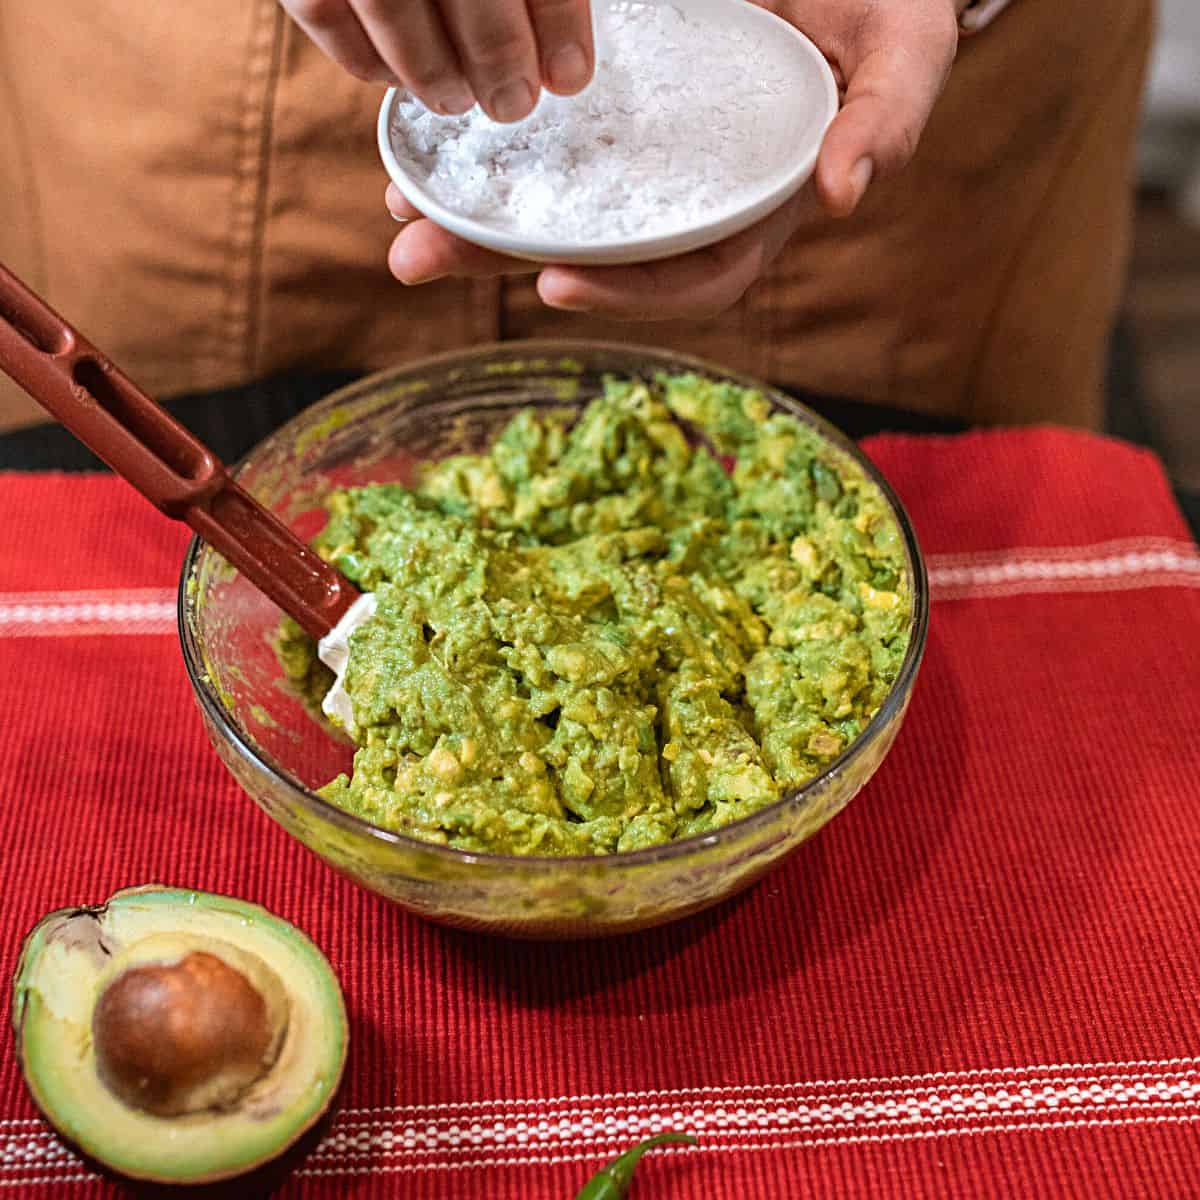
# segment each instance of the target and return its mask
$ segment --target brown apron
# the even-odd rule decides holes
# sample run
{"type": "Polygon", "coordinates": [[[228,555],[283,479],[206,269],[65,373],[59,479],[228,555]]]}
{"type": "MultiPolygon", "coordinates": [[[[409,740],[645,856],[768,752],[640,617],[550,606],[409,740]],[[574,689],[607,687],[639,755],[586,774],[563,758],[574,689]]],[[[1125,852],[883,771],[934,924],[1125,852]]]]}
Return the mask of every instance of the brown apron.
{"type": "MultiPolygon", "coordinates": [[[[1104,343],[1120,296],[1129,230],[1131,162],[1142,78],[1152,31],[1152,0],[1017,0],[989,29],[963,43],[953,75],[910,169],[874,187],[854,219],[803,229],[770,273],[730,313],[704,322],[617,324],[543,308],[528,280],[437,283],[407,290],[388,275],[384,256],[395,229],[382,204],[385,177],[374,146],[374,121],[382,89],[355,81],[315,51],[272,0],[209,0],[203,5],[164,4],[157,0],[0,4],[0,256],[150,389],[162,395],[228,386],[290,368],[379,367],[432,352],[505,337],[584,336],[664,344],[705,356],[787,385],[985,422],[1054,420],[1094,426],[1099,420],[1104,343]]],[[[0,379],[0,428],[38,418],[32,403],[0,379]]]]}

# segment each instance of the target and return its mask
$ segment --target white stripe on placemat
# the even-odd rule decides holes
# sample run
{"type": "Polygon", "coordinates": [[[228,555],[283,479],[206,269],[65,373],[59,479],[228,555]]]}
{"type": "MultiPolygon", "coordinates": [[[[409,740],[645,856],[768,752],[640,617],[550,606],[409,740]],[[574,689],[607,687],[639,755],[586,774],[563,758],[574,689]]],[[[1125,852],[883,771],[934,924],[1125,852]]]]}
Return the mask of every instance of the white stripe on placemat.
{"type": "MultiPolygon", "coordinates": [[[[1133,538],[1098,543],[1092,546],[1062,546],[964,554],[932,554],[928,561],[931,592],[935,600],[964,600],[1035,593],[1092,592],[1124,592],[1133,588],[1166,587],[1200,588],[1200,554],[1190,542],[1159,538],[1133,538]]],[[[175,634],[175,593],[163,587],[103,592],[54,592],[0,593],[0,637],[68,637],[175,634]]]]}
{"type": "MultiPolygon", "coordinates": [[[[301,1167],[303,1175],[331,1176],[460,1170],[491,1166],[530,1166],[602,1160],[644,1137],[670,1128],[690,1131],[702,1140],[696,1153],[735,1153],[1061,1130],[1200,1123],[1200,1059],[1184,1058],[1089,1064],[1060,1064],[890,1077],[515,1099],[341,1110],[329,1133],[301,1167]]],[[[0,1187],[51,1186],[87,1179],[78,1161],[38,1121],[17,1119],[0,1122],[0,1187]]]]}
{"type": "MultiPolygon", "coordinates": [[[[1200,588],[1200,552],[1188,542],[1160,538],[1121,539],[1079,547],[1022,548],[1018,550],[929,556],[928,567],[933,599],[948,600],[1087,591],[1119,591],[1151,587],[1200,588]]],[[[175,630],[175,595],[170,589],[0,593],[0,637],[63,637],[173,634],[175,630]]]]}
{"type": "Polygon", "coordinates": [[[1117,591],[1159,586],[1200,587],[1200,553],[1192,543],[1167,539],[1145,538],[1117,540],[1083,547],[1026,548],[996,552],[931,556],[927,563],[933,599],[943,600],[1086,591],[1117,591]]]}
{"type": "Polygon", "coordinates": [[[1018,560],[1053,560],[1104,557],[1134,553],[1164,551],[1196,555],[1199,551],[1193,543],[1184,539],[1153,536],[1141,536],[1108,540],[1080,545],[1064,545],[1043,547],[1029,546],[1008,547],[1001,550],[989,550],[939,554],[935,556],[937,562],[944,566],[969,565],[1001,559],[1018,560]]]}
{"type": "Polygon", "coordinates": [[[155,635],[175,633],[176,602],[174,589],[138,589],[17,593],[0,593],[0,637],[66,637],[124,635],[155,635]]]}

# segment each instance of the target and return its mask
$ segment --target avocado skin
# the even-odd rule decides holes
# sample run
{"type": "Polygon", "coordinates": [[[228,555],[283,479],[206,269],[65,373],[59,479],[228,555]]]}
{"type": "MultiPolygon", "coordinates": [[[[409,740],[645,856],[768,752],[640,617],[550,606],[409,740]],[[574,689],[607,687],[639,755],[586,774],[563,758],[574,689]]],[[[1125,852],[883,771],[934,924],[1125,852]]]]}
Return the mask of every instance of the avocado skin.
{"type": "MultiPolygon", "coordinates": [[[[348,1022],[341,987],[323,954],[300,929],[262,907],[230,896],[152,883],[119,890],[101,904],[68,906],[51,911],[41,918],[23,941],[13,978],[12,1021],[16,1059],[35,1107],[60,1138],[93,1172],[122,1184],[134,1196],[175,1196],[180,1185],[187,1185],[189,1197],[260,1197],[270,1193],[316,1146],[328,1130],[345,1067],[348,1044],[348,1022]],[[69,1120],[38,1083],[38,1072],[30,1050],[30,1025],[38,1020],[39,997],[37,977],[38,964],[54,934],[75,918],[90,919],[102,932],[105,918],[132,905],[148,902],[165,913],[176,903],[188,910],[238,916],[239,932],[228,939],[253,954],[262,929],[294,947],[298,963],[296,974],[281,973],[289,992],[303,977],[301,969],[321,974],[323,1014],[329,1019],[334,1051],[325,1074],[329,1083],[319,1104],[312,1105],[283,1136],[251,1158],[182,1173],[148,1164],[143,1167],[127,1158],[113,1162],[96,1138],[73,1136],[69,1120]]],[[[108,954],[101,931],[95,937],[102,961],[108,954]]],[[[214,1136],[214,1160],[220,1152],[220,1138],[214,1136]]],[[[81,943],[71,949],[87,954],[90,948],[81,943]]],[[[214,1121],[227,1119],[231,1114],[213,1113],[214,1121]]],[[[170,922],[162,922],[156,930],[171,931],[170,922]]],[[[168,1123],[172,1119],[148,1117],[144,1119],[168,1123]]],[[[94,1076],[94,1055],[89,1054],[90,1070],[94,1076]]],[[[114,1097],[112,1103],[120,1109],[125,1107],[114,1097]]]]}

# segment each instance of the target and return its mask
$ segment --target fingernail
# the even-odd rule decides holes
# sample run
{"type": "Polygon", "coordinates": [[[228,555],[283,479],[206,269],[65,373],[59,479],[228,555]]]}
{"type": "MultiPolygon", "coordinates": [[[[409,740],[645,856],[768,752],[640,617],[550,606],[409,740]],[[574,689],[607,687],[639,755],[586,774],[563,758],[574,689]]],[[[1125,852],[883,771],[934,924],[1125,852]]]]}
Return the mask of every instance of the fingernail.
{"type": "Polygon", "coordinates": [[[874,170],[873,160],[869,157],[863,157],[856,162],[851,171],[850,178],[852,189],[852,200],[855,207],[860,202],[872,179],[874,170]]]}
{"type": "Polygon", "coordinates": [[[435,108],[444,115],[454,116],[463,114],[473,107],[476,103],[474,95],[464,83],[455,87],[435,100],[435,108]]]}
{"type": "Polygon", "coordinates": [[[396,273],[396,277],[404,286],[418,286],[440,280],[446,277],[444,273],[433,272],[424,274],[412,272],[396,273]]]}
{"type": "Polygon", "coordinates": [[[536,285],[539,297],[547,307],[563,311],[584,313],[592,311],[594,306],[568,287],[564,289],[562,285],[555,287],[556,277],[552,267],[541,272],[536,285]]]}
{"type": "Polygon", "coordinates": [[[555,90],[563,92],[574,92],[584,87],[588,79],[588,60],[581,45],[570,44],[556,51],[547,64],[548,81],[555,90]]]}
{"type": "Polygon", "coordinates": [[[535,98],[534,90],[526,80],[517,80],[500,88],[491,96],[491,107],[495,120],[504,123],[516,122],[526,116],[532,109],[535,98]]]}
{"type": "Polygon", "coordinates": [[[406,225],[412,222],[415,218],[390,212],[392,219],[399,224],[406,225]]]}

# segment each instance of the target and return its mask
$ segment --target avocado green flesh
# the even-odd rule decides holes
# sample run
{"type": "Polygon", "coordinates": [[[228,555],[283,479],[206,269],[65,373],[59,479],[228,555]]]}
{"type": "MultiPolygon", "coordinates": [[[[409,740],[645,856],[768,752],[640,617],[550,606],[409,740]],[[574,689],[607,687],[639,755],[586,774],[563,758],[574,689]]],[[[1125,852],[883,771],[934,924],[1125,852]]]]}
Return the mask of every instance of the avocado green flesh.
{"type": "Polygon", "coordinates": [[[20,1065],[37,1106],[60,1133],[94,1159],[131,1178],[170,1183],[208,1182],[240,1175],[281,1154],[321,1117],[336,1091],[345,1062],[347,1021],[340,987],[323,955],[299,930],[257,906],[225,897],[184,890],[152,888],[121,891],[99,908],[61,910],[45,917],[26,941],[14,985],[13,1019],[20,1065]],[[100,1080],[90,1033],[99,977],[112,956],[148,937],[168,932],[219,940],[254,954],[284,982],[289,1002],[287,1030],[275,1065],[231,1109],[209,1110],[180,1117],[158,1117],[131,1107],[114,1096],[100,1080]]]}
{"type": "MultiPolygon", "coordinates": [[[[911,613],[909,575],[900,531],[881,492],[848,456],[756,392],[683,374],[645,382],[614,379],[573,425],[530,409],[516,416],[485,455],[454,457],[428,467],[416,489],[377,484],[328,496],[329,521],[316,543],[321,554],[379,602],[376,616],[353,634],[346,686],[353,705],[357,749],[352,772],[321,789],[325,798],[381,827],[469,850],[516,854],[569,855],[631,851],[712,830],[770,804],[819,773],[858,736],[891,688],[907,650],[911,613]]],[[[296,682],[319,683],[312,647],[294,626],[285,626],[280,657],[296,682]]]]}

